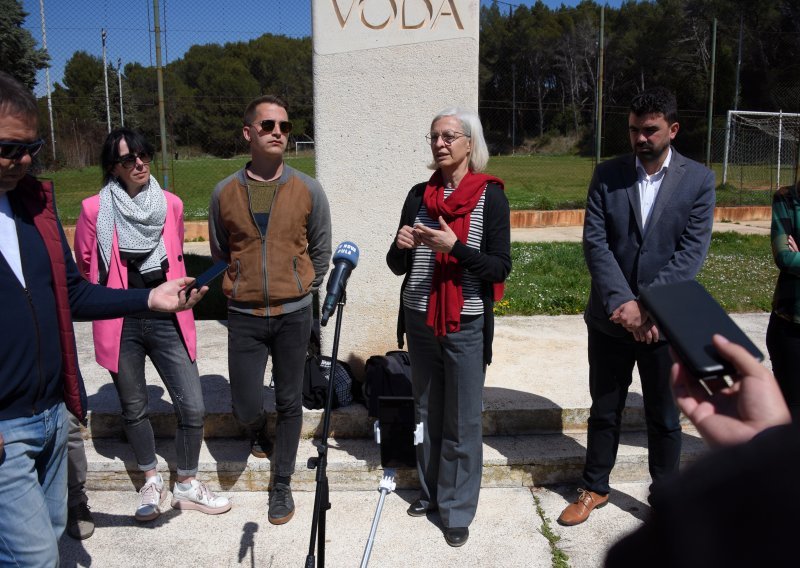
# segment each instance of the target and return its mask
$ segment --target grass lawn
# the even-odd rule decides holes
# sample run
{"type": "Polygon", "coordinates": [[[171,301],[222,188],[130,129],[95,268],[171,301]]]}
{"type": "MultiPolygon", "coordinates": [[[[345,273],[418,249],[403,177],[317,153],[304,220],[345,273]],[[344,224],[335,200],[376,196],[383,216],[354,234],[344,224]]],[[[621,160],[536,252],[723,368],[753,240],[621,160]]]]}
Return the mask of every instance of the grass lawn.
{"type": "MultiPolygon", "coordinates": [[[[576,156],[537,156],[497,156],[490,159],[488,171],[504,180],[512,209],[582,209],[585,205],[586,192],[593,170],[593,159],[576,156]]],[[[179,160],[172,162],[169,185],[184,202],[186,220],[206,219],[210,195],[217,182],[242,167],[249,158],[240,156],[232,159],[200,158],[179,160]]],[[[74,224],[79,213],[81,200],[99,191],[101,183],[99,166],[44,172],[40,176],[54,180],[57,193],[57,201],[62,221],[66,224],[74,224]]],[[[768,191],[739,191],[729,186],[718,188],[717,201],[719,205],[770,205],[772,193],[768,191]]],[[[313,176],[315,172],[314,156],[295,157],[287,154],[286,162],[301,171],[313,176]]],[[[721,179],[719,166],[715,165],[717,180],[721,179]]],[[[152,169],[160,179],[156,161],[152,169]]]]}
{"type": "MultiPolygon", "coordinates": [[[[583,313],[588,297],[590,282],[580,243],[546,242],[542,243],[512,243],[513,270],[506,284],[505,298],[495,305],[495,313],[499,315],[554,315],[583,313]]],[[[719,232],[713,234],[710,252],[698,279],[728,312],[757,312],[770,310],[771,298],[778,271],[772,260],[769,238],[763,235],[744,235],[731,232],[719,232]]],[[[225,299],[221,292],[221,278],[213,283],[207,296],[195,309],[197,319],[226,319],[225,299]]],[[[188,273],[194,275],[202,272],[212,264],[209,257],[187,254],[185,258],[188,273]]]]}
{"type": "Polygon", "coordinates": [[[587,190],[593,171],[593,159],[575,156],[496,156],[491,158],[487,169],[489,173],[501,178],[505,183],[507,196],[512,209],[536,209],[540,210],[584,208],[587,190]]]}
{"type": "MultiPolygon", "coordinates": [[[[590,283],[589,274],[584,262],[581,243],[512,243],[513,270],[506,284],[506,297],[495,306],[496,313],[502,315],[542,315],[579,314],[583,312],[588,298],[590,283]]],[[[708,257],[698,279],[728,312],[754,312],[770,310],[772,293],[778,272],[772,260],[769,237],[762,235],[745,235],[729,232],[714,233],[708,257]]]]}

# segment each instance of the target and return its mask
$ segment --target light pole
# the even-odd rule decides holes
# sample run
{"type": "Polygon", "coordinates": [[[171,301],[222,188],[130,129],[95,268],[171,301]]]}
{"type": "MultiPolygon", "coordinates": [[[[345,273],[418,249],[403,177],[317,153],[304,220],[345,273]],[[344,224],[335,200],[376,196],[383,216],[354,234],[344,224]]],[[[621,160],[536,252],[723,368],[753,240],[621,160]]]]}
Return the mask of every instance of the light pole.
{"type": "MultiPolygon", "coordinates": [[[[54,127],[50,78],[50,65],[48,61],[47,67],[45,67],[45,71],[47,91],[48,113],[49,113],[50,131],[53,159],[55,162],[56,156],[56,144],[54,132],[54,127]]],[[[44,0],[39,0],[40,10],[40,14],[42,34],[42,46],[45,51],[47,51],[47,46],[46,29],[44,9],[44,0]]]]}
{"type": "Polygon", "coordinates": [[[107,70],[106,47],[106,39],[107,35],[104,27],[101,31],[102,43],[103,69],[104,73],[105,95],[106,100],[107,122],[108,132],[111,133],[111,126],[110,103],[109,98],[108,75],[107,70]]]}
{"type": "Polygon", "coordinates": [[[117,65],[117,69],[119,89],[119,95],[120,117],[120,123],[124,128],[124,121],[123,98],[122,86],[121,73],[121,58],[118,58],[117,65]]]}

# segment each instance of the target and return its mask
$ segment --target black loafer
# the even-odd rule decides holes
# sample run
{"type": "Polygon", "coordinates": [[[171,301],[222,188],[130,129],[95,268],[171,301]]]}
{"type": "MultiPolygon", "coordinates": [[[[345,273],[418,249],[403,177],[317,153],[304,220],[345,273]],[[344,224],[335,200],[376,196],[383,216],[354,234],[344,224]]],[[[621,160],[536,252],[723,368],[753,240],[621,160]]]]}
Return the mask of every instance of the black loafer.
{"type": "Polygon", "coordinates": [[[416,517],[422,517],[426,516],[427,512],[430,510],[428,506],[424,505],[421,499],[417,499],[408,507],[407,512],[409,516],[416,517]]]}
{"type": "Polygon", "coordinates": [[[445,539],[448,545],[452,547],[459,547],[464,545],[467,541],[469,537],[469,531],[467,527],[457,527],[453,528],[445,528],[444,533],[445,539]]]}

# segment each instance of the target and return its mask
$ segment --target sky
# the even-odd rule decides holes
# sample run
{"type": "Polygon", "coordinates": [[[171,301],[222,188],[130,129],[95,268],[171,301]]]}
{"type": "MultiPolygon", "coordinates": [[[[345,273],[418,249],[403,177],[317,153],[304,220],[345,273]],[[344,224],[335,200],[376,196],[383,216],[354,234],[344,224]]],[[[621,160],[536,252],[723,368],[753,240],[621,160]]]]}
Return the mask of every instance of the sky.
{"type": "MultiPolygon", "coordinates": [[[[154,35],[147,32],[153,29],[153,0],[41,0],[44,5],[46,40],[52,63],[50,74],[51,85],[62,78],[64,65],[74,52],[81,49],[102,58],[102,29],[106,30],[106,56],[109,64],[116,66],[119,60],[122,66],[134,60],[147,66],[155,64],[154,35]]],[[[159,0],[162,14],[160,24],[166,38],[162,44],[163,64],[180,58],[191,45],[252,40],[265,33],[282,34],[294,37],[311,35],[311,0],[159,0]]],[[[28,14],[24,27],[30,31],[39,45],[43,44],[39,0],[22,0],[23,8],[28,14]]],[[[497,3],[503,11],[518,5],[532,5],[536,0],[512,0],[497,3]]],[[[577,5],[578,0],[545,0],[545,4],[554,8],[577,5]]],[[[39,71],[36,93],[41,96],[46,92],[45,71],[39,71]]],[[[623,0],[611,0],[605,4],[617,8],[623,0]]],[[[490,5],[492,0],[481,0],[481,5],[490,5]]]]}

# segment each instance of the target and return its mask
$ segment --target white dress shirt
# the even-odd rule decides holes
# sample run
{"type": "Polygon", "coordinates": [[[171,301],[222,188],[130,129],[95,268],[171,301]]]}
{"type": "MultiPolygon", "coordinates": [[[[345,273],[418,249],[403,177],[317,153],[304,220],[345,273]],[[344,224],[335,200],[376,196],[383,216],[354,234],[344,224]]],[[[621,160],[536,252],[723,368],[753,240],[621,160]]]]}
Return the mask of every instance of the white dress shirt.
{"type": "Polygon", "coordinates": [[[640,201],[642,224],[644,229],[655,201],[663,179],[666,174],[671,160],[672,150],[670,146],[667,156],[659,170],[651,175],[647,174],[637,155],[636,160],[636,167],[638,180],[637,185],[640,201]]]}
{"type": "Polygon", "coordinates": [[[21,260],[18,237],[12,209],[7,195],[4,191],[0,196],[0,252],[24,288],[25,282],[21,264],[21,260]]]}

